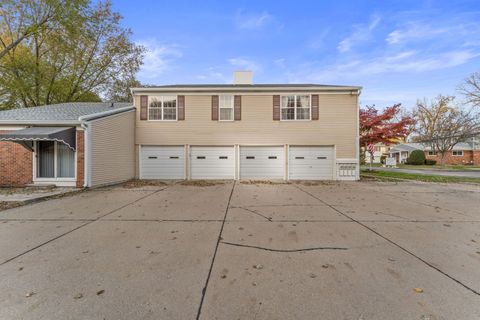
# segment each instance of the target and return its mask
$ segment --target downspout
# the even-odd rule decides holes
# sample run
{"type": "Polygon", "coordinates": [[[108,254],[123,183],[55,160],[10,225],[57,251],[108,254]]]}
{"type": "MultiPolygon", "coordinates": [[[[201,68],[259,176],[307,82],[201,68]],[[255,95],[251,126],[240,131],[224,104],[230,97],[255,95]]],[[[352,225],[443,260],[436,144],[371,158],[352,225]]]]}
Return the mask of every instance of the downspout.
{"type": "Polygon", "coordinates": [[[90,145],[91,131],[90,126],[86,123],[88,122],[83,122],[82,121],[81,126],[84,130],[84,182],[83,186],[86,187],[90,187],[91,185],[91,173],[90,166],[91,152],[90,145]]]}
{"type": "Polygon", "coordinates": [[[357,162],[356,171],[356,180],[360,180],[360,125],[359,120],[360,122],[359,116],[360,108],[359,101],[359,97],[361,93],[361,90],[358,90],[357,95],[357,118],[356,125],[357,123],[356,134],[356,158],[357,162]]]}

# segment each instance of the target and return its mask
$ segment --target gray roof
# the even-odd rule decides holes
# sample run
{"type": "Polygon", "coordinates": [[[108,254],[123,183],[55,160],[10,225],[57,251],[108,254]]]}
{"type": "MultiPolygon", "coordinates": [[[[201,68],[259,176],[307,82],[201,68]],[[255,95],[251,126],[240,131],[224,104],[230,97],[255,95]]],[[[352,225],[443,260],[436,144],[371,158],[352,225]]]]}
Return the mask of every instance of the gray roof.
{"type": "Polygon", "coordinates": [[[286,91],[290,90],[307,91],[312,91],[316,90],[323,91],[358,91],[362,89],[362,87],[356,86],[332,85],[312,84],[176,84],[172,85],[167,85],[151,86],[131,88],[132,92],[161,91],[189,91],[193,92],[198,91],[204,92],[213,91],[259,91],[286,91]]]}
{"type": "Polygon", "coordinates": [[[403,143],[405,144],[401,144],[397,145],[390,149],[390,152],[408,151],[410,152],[416,150],[422,150],[425,148],[419,143],[403,143]]]}
{"type": "MultiPolygon", "coordinates": [[[[256,87],[260,88],[283,87],[297,87],[302,88],[306,87],[317,88],[352,88],[352,86],[338,85],[309,84],[174,84],[170,85],[146,86],[141,88],[204,88],[215,88],[219,87],[228,88],[249,88],[256,87]]],[[[360,86],[355,88],[361,88],[360,86]]]]}
{"type": "MultiPolygon", "coordinates": [[[[401,151],[408,151],[410,152],[414,150],[422,150],[427,151],[432,150],[431,146],[427,144],[423,143],[405,143],[403,144],[399,144],[393,147],[393,148],[388,152],[393,153],[401,151]]],[[[472,150],[473,148],[472,143],[470,142],[460,142],[455,145],[452,150],[472,150]]]]}
{"type": "Polygon", "coordinates": [[[58,104],[27,108],[19,108],[2,111],[0,111],[0,122],[4,123],[13,122],[17,123],[22,122],[26,123],[33,122],[74,122],[79,121],[79,118],[85,116],[93,116],[97,114],[109,111],[115,111],[129,106],[133,107],[132,103],[114,103],[112,108],[112,103],[107,103],[75,102],[67,103],[58,104]]]}

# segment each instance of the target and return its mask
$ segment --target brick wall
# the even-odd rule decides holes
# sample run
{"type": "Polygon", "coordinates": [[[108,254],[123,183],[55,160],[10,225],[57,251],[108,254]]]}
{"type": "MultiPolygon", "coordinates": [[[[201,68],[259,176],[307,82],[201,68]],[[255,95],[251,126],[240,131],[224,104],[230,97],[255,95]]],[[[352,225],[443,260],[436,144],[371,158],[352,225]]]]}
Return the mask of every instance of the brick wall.
{"type": "Polygon", "coordinates": [[[480,150],[477,150],[473,152],[473,164],[477,166],[480,166],[480,150]]]}
{"type": "MultiPolygon", "coordinates": [[[[33,153],[17,143],[5,141],[0,141],[0,186],[23,186],[32,183],[33,168],[32,165],[33,153]]],[[[6,133],[10,131],[0,131],[0,133],[6,133]]]]}
{"type": "MultiPolygon", "coordinates": [[[[473,152],[471,151],[467,151],[463,150],[463,156],[453,156],[452,151],[448,152],[445,158],[445,164],[450,165],[469,165],[473,164],[474,158],[473,152]]],[[[440,155],[432,156],[428,155],[428,152],[424,152],[427,159],[437,160],[437,164],[441,164],[441,159],[440,155]]],[[[479,152],[476,152],[477,162],[480,160],[480,156],[479,152]]]]}
{"type": "Polygon", "coordinates": [[[76,139],[77,157],[77,177],[76,186],[81,189],[84,185],[84,156],[85,158],[84,151],[84,131],[78,130],[77,131],[76,139]]]}

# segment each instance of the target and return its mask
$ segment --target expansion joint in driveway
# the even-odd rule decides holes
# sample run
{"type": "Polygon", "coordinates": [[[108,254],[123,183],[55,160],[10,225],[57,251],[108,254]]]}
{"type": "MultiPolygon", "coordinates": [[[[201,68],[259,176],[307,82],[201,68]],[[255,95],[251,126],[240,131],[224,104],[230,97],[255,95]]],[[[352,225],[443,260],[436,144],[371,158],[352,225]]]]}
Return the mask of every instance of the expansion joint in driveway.
{"type": "MultiPolygon", "coordinates": [[[[413,199],[408,199],[409,202],[417,203],[418,204],[436,209],[440,208],[439,207],[435,205],[431,205],[431,204],[420,201],[413,199]]],[[[460,211],[455,210],[446,208],[442,208],[442,210],[458,214],[463,216],[470,217],[470,216],[460,211]]],[[[383,194],[394,198],[395,199],[403,201],[406,199],[401,197],[395,194],[389,193],[388,192],[383,194]]]]}
{"type": "MultiPolygon", "coordinates": [[[[43,246],[48,244],[69,234],[84,227],[101,219],[122,209],[130,205],[142,200],[155,194],[168,188],[169,187],[165,187],[165,188],[157,190],[144,196],[137,199],[122,206],[106,213],[94,219],[88,220],[84,223],[68,231],[57,236],[42,243],[23,252],[0,263],[0,267],[1,266],[18,258],[43,246]]],[[[59,219],[58,221],[63,221],[59,219]]]]}
{"type": "Polygon", "coordinates": [[[358,220],[357,220],[338,209],[334,206],[329,204],[311,193],[303,189],[297,185],[295,185],[296,188],[312,197],[312,198],[316,199],[345,217],[349,219],[375,234],[391,244],[395,246],[423,263],[432,269],[438,272],[457,283],[476,295],[480,296],[480,292],[469,286],[445,272],[440,269],[424,259],[392,240],[383,235],[379,232],[358,220]]]}
{"type": "Polygon", "coordinates": [[[234,181],[232,187],[228,200],[228,202],[225,211],[220,230],[216,243],[214,252],[209,270],[205,284],[202,290],[202,294],[196,318],[197,320],[201,318],[200,317],[203,305],[207,290],[212,271],[214,264],[219,245],[222,239],[222,235],[228,212],[230,207],[230,203],[232,198],[235,187],[236,181],[234,181]]]}
{"type": "Polygon", "coordinates": [[[325,250],[348,250],[348,248],[342,247],[315,247],[296,249],[275,249],[257,246],[246,245],[242,244],[221,241],[222,244],[239,247],[249,248],[267,251],[274,252],[287,253],[304,252],[308,251],[325,250]]]}
{"type": "Polygon", "coordinates": [[[241,209],[256,215],[261,217],[265,219],[270,222],[272,222],[272,218],[270,217],[268,217],[254,210],[239,206],[240,207],[235,207],[241,209]]]}

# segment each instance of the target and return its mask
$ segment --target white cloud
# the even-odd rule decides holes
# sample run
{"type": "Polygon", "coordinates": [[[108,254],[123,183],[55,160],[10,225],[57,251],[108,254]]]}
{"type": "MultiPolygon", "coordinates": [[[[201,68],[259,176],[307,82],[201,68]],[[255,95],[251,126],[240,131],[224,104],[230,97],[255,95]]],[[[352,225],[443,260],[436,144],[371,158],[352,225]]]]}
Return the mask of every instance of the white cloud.
{"type": "Polygon", "coordinates": [[[229,64],[234,67],[239,68],[243,70],[258,71],[260,70],[260,66],[254,61],[253,60],[241,57],[236,57],[228,59],[229,64]]]}
{"type": "Polygon", "coordinates": [[[164,73],[172,68],[174,61],[182,57],[182,53],[177,45],[167,44],[161,44],[154,40],[144,40],[137,43],[138,44],[144,46],[146,50],[144,58],[144,63],[140,69],[139,74],[139,78],[149,79],[153,79],[164,73]]]}
{"type": "Polygon", "coordinates": [[[330,82],[360,80],[370,76],[378,76],[383,74],[402,73],[416,74],[429,71],[440,70],[466,64],[475,58],[480,57],[480,53],[467,50],[453,50],[448,52],[429,54],[425,52],[411,51],[406,51],[393,55],[387,55],[370,58],[351,60],[347,62],[339,61],[326,68],[322,68],[315,65],[311,65],[302,69],[302,71],[291,75],[292,82],[304,82],[305,80],[322,83],[330,82]]]}
{"type": "Polygon", "coordinates": [[[472,59],[479,56],[479,54],[466,50],[456,50],[429,56],[422,54],[417,54],[412,51],[405,52],[395,56],[375,59],[367,63],[360,69],[358,71],[364,74],[377,74],[385,72],[424,72],[448,68],[458,66],[466,63],[472,59]]]}
{"type": "Polygon", "coordinates": [[[422,23],[411,22],[403,28],[397,29],[388,34],[386,41],[390,44],[395,44],[402,43],[414,40],[422,40],[430,38],[438,35],[448,33],[449,29],[444,27],[436,28],[426,25],[422,23]]]}
{"type": "Polygon", "coordinates": [[[242,11],[238,11],[235,17],[235,23],[238,29],[258,29],[264,26],[273,20],[273,16],[267,12],[255,13],[246,13],[242,11]]]}
{"type": "Polygon", "coordinates": [[[342,53],[350,51],[352,47],[356,45],[367,41],[371,39],[372,32],[378,25],[381,20],[380,16],[375,15],[371,17],[369,24],[361,24],[354,26],[354,32],[349,36],[340,42],[337,47],[337,50],[342,53]]]}
{"type": "Polygon", "coordinates": [[[307,43],[307,47],[313,49],[320,49],[326,46],[325,44],[325,40],[330,31],[329,29],[325,29],[313,38],[307,43]]]}
{"type": "Polygon", "coordinates": [[[196,76],[196,78],[200,80],[201,82],[210,83],[230,83],[231,81],[231,76],[227,76],[223,71],[223,67],[219,66],[208,67],[207,69],[204,73],[196,76]]]}

